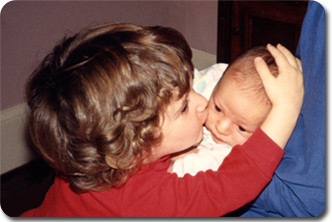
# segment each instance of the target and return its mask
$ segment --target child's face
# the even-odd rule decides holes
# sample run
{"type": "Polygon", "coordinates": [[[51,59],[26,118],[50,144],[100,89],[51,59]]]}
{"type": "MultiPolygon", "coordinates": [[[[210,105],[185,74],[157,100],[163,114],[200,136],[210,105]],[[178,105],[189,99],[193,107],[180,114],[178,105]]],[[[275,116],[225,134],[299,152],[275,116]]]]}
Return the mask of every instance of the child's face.
{"type": "Polygon", "coordinates": [[[242,145],[262,123],[270,110],[270,106],[258,101],[253,96],[238,88],[235,82],[232,78],[227,76],[228,77],[222,79],[220,83],[216,87],[213,92],[209,101],[208,108],[208,117],[205,125],[212,134],[213,140],[217,143],[225,143],[233,146],[238,145],[242,145]]]}
{"type": "Polygon", "coordinates": [[[203,136],[203,125],[206,120],[207,116],[207,100],[202,96],[198,94],[192,89],[184,97],[179,100],[171,102],[171,103],[167,108],[161,130],[163,137],[161,143],[154,147],[154,158],[156,159],[166,155],[178,152],[186,149],[198,144],[202,140],[203,136]]]}

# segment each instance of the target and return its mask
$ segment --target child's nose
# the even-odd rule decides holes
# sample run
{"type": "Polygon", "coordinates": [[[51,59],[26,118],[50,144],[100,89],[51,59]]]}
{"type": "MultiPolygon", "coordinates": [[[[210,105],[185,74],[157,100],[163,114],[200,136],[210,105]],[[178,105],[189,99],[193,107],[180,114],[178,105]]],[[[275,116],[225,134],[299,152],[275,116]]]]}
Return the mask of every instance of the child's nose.
{"type": "Polygon", "coordinates": [[[196,109],[198,114],[204,123],[206,120],[208,112],[207,109],[208,101],[201,95],[197,93],[196,93],[197,109],[196,109]]]}
{"type": "Polygon", "coordinates": [[[229,135],[231,131],[231,124],[229,120],[227,118],[223,117],[223,118],[218,120],[216,123],[216,128],[218,132],[219,133],[225,135],[229,135]]]}

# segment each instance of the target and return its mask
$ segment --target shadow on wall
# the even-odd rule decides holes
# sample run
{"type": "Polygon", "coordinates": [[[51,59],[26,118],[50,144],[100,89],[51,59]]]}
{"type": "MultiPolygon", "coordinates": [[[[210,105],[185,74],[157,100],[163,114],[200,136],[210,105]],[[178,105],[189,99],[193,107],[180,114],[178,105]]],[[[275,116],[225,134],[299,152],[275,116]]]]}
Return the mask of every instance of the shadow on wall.
{"type": "Polygon", "coordinates": [[[37,159],[23,166],[5,174],[1,176],[1,208],[5,214],[11,217],[16,217],[18,216],[27,210],[38,207],[42,202],[46,193],[53,182],[55,175],[55,171],[51,168],[41,159],[37,159]]]}

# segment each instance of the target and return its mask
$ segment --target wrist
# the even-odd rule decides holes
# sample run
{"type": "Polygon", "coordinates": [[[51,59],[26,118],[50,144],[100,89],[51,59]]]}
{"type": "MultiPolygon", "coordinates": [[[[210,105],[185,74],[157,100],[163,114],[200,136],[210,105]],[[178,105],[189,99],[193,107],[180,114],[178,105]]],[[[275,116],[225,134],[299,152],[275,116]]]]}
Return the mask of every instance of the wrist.
{"type": "Polygon", "coordinates": [[[289,138],[291,135],[296,124],[299,113],[299,110],[295,109],[290,106],[282,105],[278,106],[272,106],[272,107],[268,115],[261,126],[261,129],[276,143],[283,149],[287,143],[289,138]]]}
{"type": "Polygon", "coordinates": [[[284,115],[285,118],[290,119],[296,119],[298,116],[300,112],[301,108],[300,106],[296,106],[293,104],[282,103],[280,104],[276,104],[278,105],[272,104],[272,108],[271,108],[270,112],[273,111],[274,113],[278,113],[284,115]]]}

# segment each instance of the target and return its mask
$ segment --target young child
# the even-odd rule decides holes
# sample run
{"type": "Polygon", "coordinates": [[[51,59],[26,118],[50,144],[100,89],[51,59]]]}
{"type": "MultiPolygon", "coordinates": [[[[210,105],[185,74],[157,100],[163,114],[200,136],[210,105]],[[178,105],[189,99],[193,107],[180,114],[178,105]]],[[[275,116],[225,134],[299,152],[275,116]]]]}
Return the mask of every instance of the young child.
{"type": "Polygon", "coordinates": [[[144,27],[128,24],[107,24],[86,30],[66,39],[54,48],[32,75],[27,86],[27,102],[30,108],[29,121],[30,136],[40,154],[59,172],[54,183],[50,188],[41,206],[26,212],[22,216],[52,217],[56,216],[67,217],[78,216],[87,217],[126,216],[219,216],[232,211],[254,199],[270,180],[284,153],[282,149],[285,145],[293,129],[302,104],[303,92],[302,74],[293,63],[293,56],[273,47],[271,52],[279,62],[280,70],[278,79],[272,79],[264,61],[256,61],[256,67],[270,90],[267,93],[272,102],[271,111],[262,125],[243,146],[235,146],[216,173],[211,171],[181,178],[167,172],[171,154],[182,151],[199,143],[203,135],[202,127],[207,117],[207,101],[192,89],[193,68],[190,47],[182,35],[174,29],[162,27],[144,27]],[[287,96],[290,88],[294,97],[287,96]],[[277,125],[283,131],[276,131],[277,125]]]}
{"type": "Polygon", "coordinates": [[[263,122],[271,108],[271,103],[265,92],[261,79],[254,66],[254,59],[259,56],[266,62],[272,75],[276,77],[278,74],[278,68],[273,57],[265,47],[261,46],[250,49],[239,56],[226,68],[225,64],[216,64],[209,69],[207,74],[197,77],[195,80],[194,88],[207,98],[210,98],[208,108],[209,114],[205,125],[208,130],[204,130],[204,139],[199,146],[180,158],[176,157],[170,166],[169,171],[174,172],[179,176],[183,176],[187,173],[194,175],[200,171],[210,170],[217,170],[224,159],[230,151],[232,146],[238,145],[242,145],[263,122]],[[214,88],[211,96],[211,88],[214,88]],[[218,83],[214,86],[217,81],[218,78],[218,83]]]}

